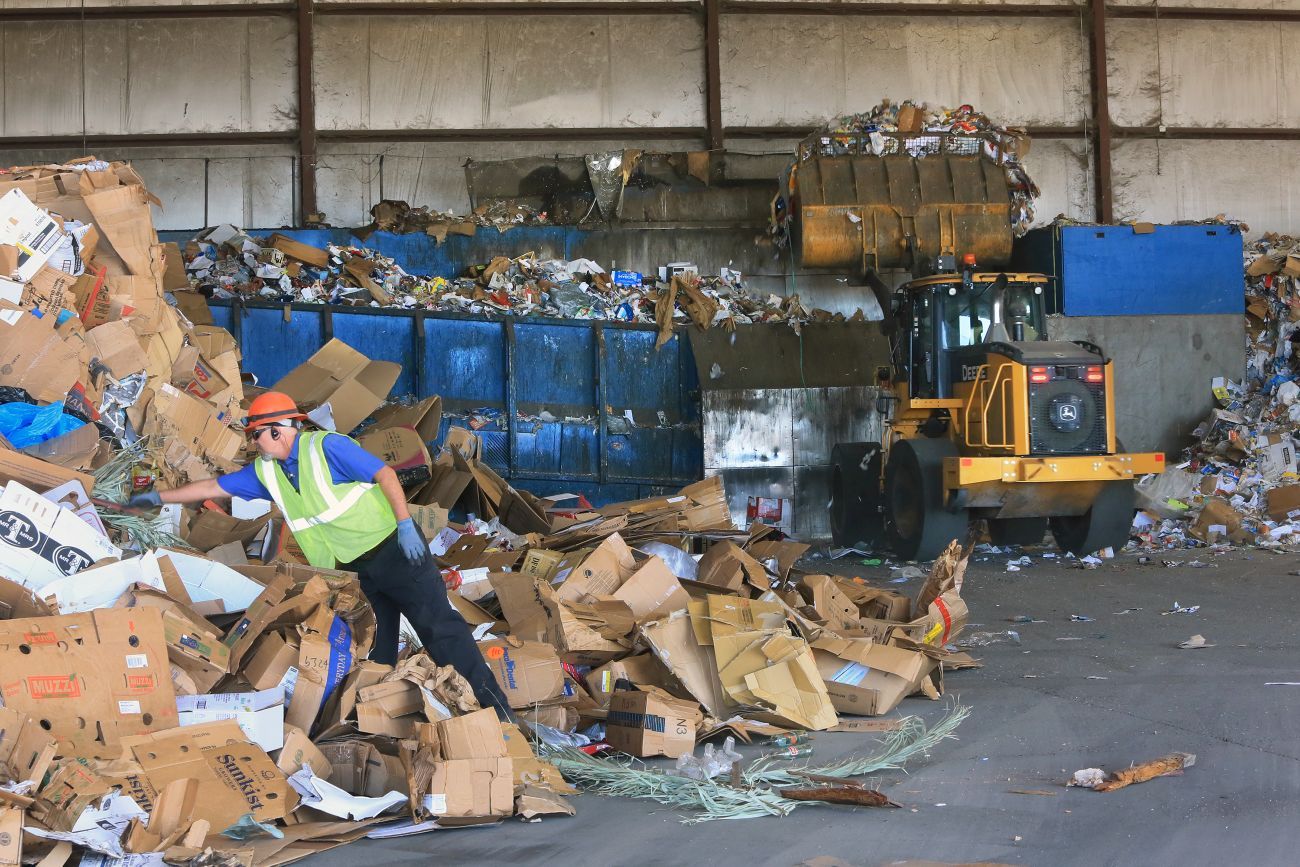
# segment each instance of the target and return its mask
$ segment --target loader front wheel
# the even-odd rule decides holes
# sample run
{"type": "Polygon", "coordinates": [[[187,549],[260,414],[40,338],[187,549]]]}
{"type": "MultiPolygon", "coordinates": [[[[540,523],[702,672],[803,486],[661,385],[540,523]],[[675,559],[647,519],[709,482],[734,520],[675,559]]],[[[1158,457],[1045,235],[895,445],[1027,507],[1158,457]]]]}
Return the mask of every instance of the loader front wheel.
{"type": "Polygon", "coordinates": [[[1087,511],[1080,516],[1057,516],[1050,519],[1051,532],[1058,546],[1065,551],[1081,557],[1109,547],[1120,550],[1128,541],[1135,508],[1135,494],[1132,481],[1113,481],[1105,484],[1087,511]]]}
{"type": "Polygon", "coordinates": [[[886,508],[886,531],[891,548],[901,558],[908,560],[933,560],[954,539],[964,542],[968,534],[969,511],[964,508],[950,508],[946,502],[943,480],[943,458],[959,454],[950,439],[903,439],[892,446],[886,470],[885,494],[886,508]]]}

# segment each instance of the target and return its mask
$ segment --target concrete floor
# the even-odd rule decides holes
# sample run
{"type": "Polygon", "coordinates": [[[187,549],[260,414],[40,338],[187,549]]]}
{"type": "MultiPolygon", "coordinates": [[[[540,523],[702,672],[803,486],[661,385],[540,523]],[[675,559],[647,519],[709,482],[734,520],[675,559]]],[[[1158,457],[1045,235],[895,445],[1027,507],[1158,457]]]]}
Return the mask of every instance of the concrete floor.
{"type": "MultiPolygon", "coordinates": [[[[930,759],[876,781],[904,810],[804,807],[789,817],[682,826],[674,815],[643,802],[588,796],[574,798],[578,816],[384,841],[363,841],[315,857],[315,865],[429,863],[600,865],[794,865],[817,856],[831,856],[853,865],[880,865],[904,859],[1021,864],[1156,865],[1227,863],[1294,864],[1300,847],[1300,686],[1265,686],[1269,681],[1300,681],[1295,622],[1300,603],[1300,556],[1241,551],[1219,556],[1196,551],[1161,555],[1149,566],[1126,554],[1094,571],[1064,568],[1035,556],[1034,567],[1008,574],[1003,557],[971,565],[964,592],[973,616],[966,632],[1019,630],[1022,644],[1001,643],[972,650],[987,667],[948,675],[948,693],[974,709],[955,740],[941,745],[930,759]],[[1174,751],[1195,752],[1198,763],[1182,777],[1164,778],[1108,794],[1062,787],[1074,769],[1097,766],[1110,771],[1174,751]],[[1177,649],[1194,632],[1215,645],[1198,651],[1177,649]],[[1197,614],[1160,614],[1175,602],[1202,606],[1197,614]],[[1025,614],[1044,623],[1013,624],[1006,621],[1025,614]],[[1096,622],[1070,622],[1072,613],[1094,617],[1096,622]],[[1017,789],[1051,792],[1045,795],[1014,794],[1017,789]]],[[[867,745],[867,735],[823,733],[815,738],[816,759],[831,759],[867,745]]],[[[938,719],[944,704],[912,697],[896,712],[938,719]]],[[[866,577],[885,571],[856,567],[866,577]]],[[[918,579],[902,586],[915,593],[918,579]]]]}

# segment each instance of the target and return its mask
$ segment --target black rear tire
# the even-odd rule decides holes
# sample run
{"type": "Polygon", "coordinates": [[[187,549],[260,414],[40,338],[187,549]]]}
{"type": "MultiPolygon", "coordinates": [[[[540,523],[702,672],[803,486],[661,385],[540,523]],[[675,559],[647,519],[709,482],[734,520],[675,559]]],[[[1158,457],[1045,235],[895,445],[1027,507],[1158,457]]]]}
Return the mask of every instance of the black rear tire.
{"type": "Polygon", "coordinates": [[[987,520],[991,544],[998,546],[1016,545],[1018,546],[1040,544],[1044,540],[1048,527],[1048,519],[1043,517],[1023,517],[1019,518],[991,518],[987,520]]]}
{"type": "Polygon", "coordinates": [[[948,438],[901,440],[892,446],[886,471],[885,495],[886,513],[886,530],[890,546],[899,557],[908,560],[933,560],[953,540],[964,541],[968,534],[969,511],[965,508],[949,509],[944,500],[943,458],[959,456],[955,446],[948,438]]]}
{"type": "Polygon", "coordinates": [[[1087,512],[1078,516],[1058,516],[1050,519],[1051,532],[1058,546],[1065,551],[1081,557],[1109,547],[1119,550],[1128,542],[1135,509],[1135,494],[1132,481],[1114,481],[1106,483],[1087,512]]]}
{"type": "Polygon", "coordinates": [[[883,519],[879,507],[881,448],[880,443],[841,443],[834,446],[832,453],[832,468],[830,518],[832,538],[837,546],[852,546],[862,543],[873,544],[879,542],[883,535],[883,519]]]}

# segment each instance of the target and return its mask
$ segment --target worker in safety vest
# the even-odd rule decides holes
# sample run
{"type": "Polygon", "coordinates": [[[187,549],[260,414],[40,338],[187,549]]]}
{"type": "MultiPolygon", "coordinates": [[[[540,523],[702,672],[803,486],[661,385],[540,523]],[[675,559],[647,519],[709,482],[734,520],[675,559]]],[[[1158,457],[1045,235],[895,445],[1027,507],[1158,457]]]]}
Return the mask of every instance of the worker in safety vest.
{"type": "Polygon", "coordinates": [[[246,433],[260,455],[248,466],[218,478],[194,482],[172,490],[154,491],[134,496],[127,505],[149,509],[165,503],[193,503],[215,498],[269,499],[275,502],[311,566],[356,571],[378,622],[370,659],[392,666],[398,654],[400,615],[405,614],[426,650],[438,665],[451,665],[469,682],[482,706],[495,708],[503,719],[511,718],[508,702],[477,647],[467,623],[449,601],[445,585],[422,534],[409,515],[404,493],[394,470],[344,434],[302,430],[304,415],[288,395],[270,391],[253,399],[244,422],[246,433]]]}

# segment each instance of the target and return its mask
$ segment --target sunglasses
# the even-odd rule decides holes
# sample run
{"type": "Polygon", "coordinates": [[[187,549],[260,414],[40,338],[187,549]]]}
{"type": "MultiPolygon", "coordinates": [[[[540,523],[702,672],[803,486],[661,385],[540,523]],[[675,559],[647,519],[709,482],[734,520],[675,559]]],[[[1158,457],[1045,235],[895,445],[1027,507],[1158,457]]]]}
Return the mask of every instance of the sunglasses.
{"type": "Polygon", "coordinates": [[[255,429],[248,434],[248,438],[250,442],[255,443],[258,441],[262,433],[270,431],[272,441],[277,441],[281,438],[281,434],[279,428],[275,426],[268,426],[255,429]]]}

